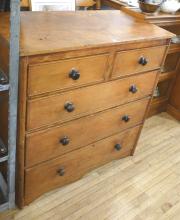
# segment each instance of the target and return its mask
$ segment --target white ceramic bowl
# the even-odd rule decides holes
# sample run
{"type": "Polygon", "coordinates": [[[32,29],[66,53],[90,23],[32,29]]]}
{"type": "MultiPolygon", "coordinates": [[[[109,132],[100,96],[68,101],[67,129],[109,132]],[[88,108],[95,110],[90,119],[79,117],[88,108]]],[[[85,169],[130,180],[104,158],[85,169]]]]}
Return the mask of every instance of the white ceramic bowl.
{"type": "Polygon", "coordinates": [[[161,11],[167,13],[172,13],[173,14],[177,12],[180,8],[180,3],[178,1],[174,0],[168,0],[162,4],[161,7],[161,11]]]}

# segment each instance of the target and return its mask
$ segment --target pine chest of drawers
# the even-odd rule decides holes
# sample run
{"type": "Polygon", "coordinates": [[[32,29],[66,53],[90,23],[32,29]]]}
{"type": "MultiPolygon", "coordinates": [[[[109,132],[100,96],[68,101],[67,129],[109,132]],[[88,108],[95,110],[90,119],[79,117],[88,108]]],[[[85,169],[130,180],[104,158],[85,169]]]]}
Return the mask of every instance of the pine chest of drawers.
{"type": "MultiPolygon", "coordinates": [[[[91,12],[47,13],[21,13],[21,39],[19,99],[19,106],[17,160],[17,191],[16,195],[18,207],[23,207],[44,193],[74,181],[80,178],[89,171],[110,161],[133,155],[145,118],[158,77],[158,73],[166,54],[172,34],[152,25],[137,21],[118,11],[93,11],[91,12]]],[[[6,73],[8,68],[5,56],[1,55],[4,61],[0,66],[6,73]]],[[[1,48],[3,39],[8,44],[6,29],[1,34],[1,48]]],[[[8,23],[8,15],[3,15],[4,24],[8,23]]],[[[8,48],[2,49],[7,52],[8,48]]]]}

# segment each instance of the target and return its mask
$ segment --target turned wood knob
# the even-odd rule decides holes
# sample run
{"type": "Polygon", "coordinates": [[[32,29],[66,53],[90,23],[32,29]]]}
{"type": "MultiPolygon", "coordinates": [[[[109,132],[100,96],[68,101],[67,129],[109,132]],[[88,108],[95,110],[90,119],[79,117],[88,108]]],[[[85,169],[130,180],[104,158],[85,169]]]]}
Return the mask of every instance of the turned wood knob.
{"type": "Polygon", "coordinates": [[[134,94],[135,93],[139,90],[137,89],[136,85],[131,85],[129,89],[130,92],[134,94]]]}
{"type": "Polygon", "coordinates": [[[69,137],[65,136],[64,137],[60,139],[60,143],[65,146],[66,144],[67,146],[70,142],[70,141],[69,137]]]}
{"type": "Polygon", "coordinates": [[[122,118],[123,121],[128,122],[130,119],[131,118],[127,115],[124,115],[122,118]]]}
{"type": "Polygon", "coordinates": [[[118,151],[120,151],[122,148],[123,147],[119,144],[117,144],[113,147],[118,151]]]}
{"type": "Polygon", "coordinates": [[[64,176],[65,174],[65,169],[66,168],[62,167],[56,172],[60,175],[58,176],[64,176]]]}
{"type": "Polygon", "coordinates": [[[66,103],[65,103],[64,107],[67,112],[73,112],[75,109],[75,107],[73,103],[69,102],[68,102],[66,103]]]}
{"type": "Polygon", "coordinates": [[[78,80],[80,77],[80,75],[79,71],[75,70],[77,69],[72,69],[70,73],[69,72],[69,77],[74,80],[78,80]]]}
{"type": "Polygon", "coordinates": [[[148,61],[145,57],[141,56],[143,57],[140,57],[139,61],[139,65],[140,64],[144,66],[148,63],[148,61]]]}

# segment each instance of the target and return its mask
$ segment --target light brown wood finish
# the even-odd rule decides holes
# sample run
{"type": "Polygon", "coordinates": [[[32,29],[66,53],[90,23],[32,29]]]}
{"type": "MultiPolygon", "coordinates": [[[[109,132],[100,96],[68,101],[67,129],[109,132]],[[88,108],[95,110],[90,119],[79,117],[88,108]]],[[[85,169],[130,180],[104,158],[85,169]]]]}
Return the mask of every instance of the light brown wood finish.
{"type": "MultiPolygon", "coordinates": [[[[164,65],[165,73],[163,70],[163,72],[160,76],[158,84],[158,88],[159,86],[160,88],[162,83],[167,84],[165,83],[169,82],[169,86],[167,86],[166,92],[166,96],[162,96],[160,90],[160,97],[153,100],[148,116],[151,116],[155,114],[159,113],[163,111],[167,111],[171,114],[175,116],[177,119],[178,112],[169,102],[169,98],[173,100],[172,95],[170,95],[172,89],[174,84],[174,79],[178,73],[179,72],[177,66],[178,66],[178,62],[180,62],[180,48],[179,44],[171,44],[168,51],[168,55],[164,65]]],[[[116,9],[120,9],[120,10],[125,12],[129,15],[139,20],[149,23],[155,24],[179,36],[180,34],[180,14],[179,10],[176,14],[171,14],[159,12],[153,15],[149,13],[144,13],[139,9],[133,7],[129,7],[127,3],[123,3],[119,0],[102,0],[102,4],[108,5],[116,9]]],[[[174,94],[173,90],[172,93],[174,94]]]]}
{"type": "Polygon", "coordinates": [[[96,1],[92,0],[76,0],[76,6],[79,7],[86,7],[86,8],[94,6],[96,3],[96,1]]]}
{"type": "MultiPolygon", "coordinates": [[[[63,51],[65,52],[46,54],[42,55],[30,56],[28,57],[29,63],[29,65],[38,64],[48,62],[61,61],[59,60],[66,59],[77,58],[87,56],[95,56],[98,54],[106,54],[106,53],[115,55],[116,51],[123,51],[135,49],[139,49],[151,47],[162,46],[169,45],[169,39],[154,39],[150,41],[139,41],[138,43],[134,41],[130,42],[127,44],[120,44],[109,46],[99,46],[95,48],[87,48],[79,50],[63,51]]],[[[110,64],[110,67],[112,67],[112,64],[110,64]]],[[[110,57],[109,60],[111,59],[110,57]]]]}
{"type": "Polygon", "coordinates": [[[121,10],[138,19],[144,20],[149,22],[150,23],[165,27],[165,26],[170,27],[175,26],[179,26],[180,22],[180,13],[178,10],[175,14],[171,13],[165,13],[160,11],[157,13],[143,13],[140,9],[136,7],[132,7],[130,4],[123,2],[120,0],[101,0],[102,4],[102,5],[106,5],[111,7],[115,9],[121,10]]]}
{"type": "MultiPolygon", "coordinates": [[[[169,104],[167,106],[167,112],[178,120],[180,121],[180,110],[169,104]]],[[[179,97],[178,98],[179,100],[179,97]]]]}
{"type": "Polygon", "coordinates": [[[43,13],[35,13],[31,12],[27,13],[22,13],[21,16],[22,21],[21,26],[23,37],[22,35],[21,50],[21,55],[33,55],[58,52],[68,50],[74,50],[105,46],[109,46],[128,43],[134,41],[150,41],[154,39],[166,39],[173,36],[168,32],[152,25],[142,22],[140,26],[137,20],[125,15],[123,12],[115,11],[90,11],[87,16],[87,12],[79,11],[79,12],[43,13]],[[45,31],[50,25],[52,30],[62,30],[55,33],[45,31]],[[61,17],[61,23],[57,18],[60,13],[61,17]],[[137,32],[137,25],[138,27],[138,35],[134,34],[137,32]],[[37,31],[32,35],[34,29],[37,31]],[[71,34],[69,34],[69,30],[71,30],[71,34]],[[129,33],[124,35],[127,31],[129,33]],[[44,21],[45,18],[46,24],[44,21]]]}
{"type": "Polygon", "coordinates": [[[21,7],[29,7],[30,3],[31,0],[20,0],[21,4],[21,7]]]}
{"type": "Polygon", "coordinates": [[[72,119],[77,118],[113,107],[132,101],[142,98],[151,94],[153,89],[154,84],[156,79],[157,71],[143,74],[129,78],[118,80],[112,82],[102,83],[100,85],[96,85],[78,89],[67,92],[30,101],[28,101],[28,105],[27,109],[28,113],[27,120],[27,130],[38,128],[47,125],[54,123],[72,120],[72,119]],[[64,108],[65,104],[70,102],[75,106],[75,110],[73,112],[69,112],[64,108]],[[136,86],[138,92],[133,93],[129,90],[132,86],[136,86]]]}
{"type": "MultiPolygon", "coordinates": [[[[87,7],[94,6],[95,4],[95,8],[98,10],[101,9],[101,1],[99,0],[77,0],[76,2],[76,6],[81,7],[87,7]]],[[[20,3],[21,1],[21,6],[22,8],[26,8],[30,9],[31,2],[30,4],[30,1],[32,0],[21,0],[20,3]]]]}
{"type": "Polygon", "coordinates": [[[117,53],[116,55],[113,72],[112,73],[112,77],[114,78],[137,73],[155,69],[157,69],[161,66],[163,54],[164,56],[166,49],[166,47],[155,47],[153,48],[149,48],[136,50],[121,52],[117,53]],[[147,63],[148,64],[143,65],[139,63],[139,62],[141,58],[142,58],[146,59],[147,63]]]}
{"type": "Polygon", "coordinates": [[[9,50],[5,40],[0,36],[0,51],[4,51],[1,53],[0,54],[0,65],[1,69],[4,73],[8,75],[9,69],[9,63],[8,65],[9,57],[9,50]]]}
{"type": "MultiPolygon", "coordinates": [[[[126,76],[122,79],[111,78],[116,52],[128,51],[131,55],[132,50],[152,47],[163,48],[165,49],[169,44],[172,34],[159,28],[137,20],[117,11],[104,11],[84,12],[67,12],[41,13],[23,12],[21,15],[21,40],[20,62],[21,68],[20,73],[18,135],[18,147],[17,178],[16,185],[18,189],[16,194],[18,206],[22,208],[26,204],[34,198],[40,195],[36,190],[31,197],[30,185],[35,184],[30,181],[26,180],[24,175],[27,170],[31,169],[38,173],[38,167],[44,164],[49,164],[57,158],[62,157],[68,158],[68,154],[72,154],[75,159],[75,154],[90,144],[96,145],[96,142],[120,133],[139,125],[139,128],[131,150],[125,155],[122,151],[123,156],[132,155],[135,149],[137,141],[142,127],[152,94],[157,79],[160,66],[157,63],[157,70],[152,73],[153,69],[148,69],[149,72],[138,73],[134,70],[131,75],[126,76]],[[64,61],[63,68],[66,66],[67,70],[77,63],[88,76],[84,77],[82,83],[76,86],[66,81],[64,72],[59,73],[59,69],[64,61]],[[76,102],[77,106],[75,110],[72,114],[63,114],[63,103],[69,98],[76,102]],[[70,143],[65,142],[63,146],[58,142],[66,135],[70,137],[70,143]],[[136,82],[138,91],[133,87],[134,94],[130,94],[129,87],[136,82]],[[54,76],[54,78],[48,76],[45,68],[53,70],[49,74],[54,76]],[[124,115],[129,115],[130,119],[126,116],[122,121],[124,115]],[[87,73],[84,66],[88,66],[87,73]],[[52,85],[49,85],[52,79],[52,85]],[[27,197],[25,197],[25,188],[27,197]]],[[[8,51],[8,15],[3,13],[0,22],[0,36],[6,43],[8,51]]],[[[90,163],[93,169],[93,164],[96,160],[95,155],[90,163]]],[[[103,164],[104,159],[99,159],[98,165],[103,164]]],[[[164,53],[161,58],[162,60],[166,54],[164,53]]],[[[109,154],[108,158],[114,159],[109,154]]],[[[83,161],[87,158],[82,157],[83,161]]],[[[151,68],[155,68],[152,64],[151,68]]],[[[79,173],[84,172],[83,169],[79,173]]]]}
{"type": "Polygon", "coordinates": [[[154,99],[152,100],[148,115],[148,117],[150,117],[159,113],[160,112],[166,112],[168,103],[168,99],[164,97],[163,97],[159,99],[154,99]]]}
{"type": "Polygon", "coordinates": [[[140,127],[136,127],[119,134],[115,135],[98,142],[80,149],[74,152],[74,151],[56,159],[50,161],[37,166],[34,168],[27,169],[25,173],[25,181],[27,182],[25,190],[25,203],[29,204],[30,202],[43,193],[55,188],[71,182],[78,179],[88,171],[89,171],[112,160],[121,158],[130,155],[140,127]],[[122,148],[120,151],[116,150],[115,147],[116,144],[120,144],[122,148]],[[66,173],[62,176],[57,172],[62,168],[66,173]]]}
{"type": "Polygon", "coordinates": [[[92,115],[72,121],[61,126],[50,129],[37,132],[27,135],[26,142],[26,167],[31,166],[35,164],[52,158],[89,144],[91,143],[107,137],[123,130],[134,126],[138,124],[142,123],[149,99],[145,99],[140,101],[134,102],[129,104],[105,111],[95,115],[92,115]],[[68,145],[64,146],[59,142],[65,136],[69,137],[70,141],[68,145]],[[128,122],[123,121],[121,117],[128,115],[130,119],[128,122]]]}
{"type": "Polygon", "coordinates": [[[31,96],[53,91],[76,87],[89,84],[94,83],[100,82],[104,80],[107,69],[108,59],[108,54],[101,54],[103,55],[90,56],[81,58],[62,60],[58,62],[44,63],[43,64],[31,65],[29,66],[28,79],[28,94],[31,96]],[[74,80],[68,76],[72,70],[78,71],[80,75],[79,79],[74,80]]]}
{"type": "MultiPolygon", "coordinates": [[[[160,95],[160,97],[153,100],[148,116],[151,116],[155,114],[159,113],[163,111],[167,111],[167,112],[175,117],[179,120],[180,116],[180,113],[179,109],[175,103],[180,101],[178,90],[179,85],[177,81],[179,77],[179,71],[176,67],[180,61],[180,48],[179,44],[171,44],[169,49],[167,58],[164,65],[165,71],[161,75],[158,85],[160,88],[163,81],[165,85],[167,81],[169,83],[166,89],[166,94],[164,97],[160,95]],[[178,77],[174,80],[176,76],[178,77]]],[[[180,14],[179,10],[176,14],[168,14],[160,12],[154,15],[149,14],[147,13],[143,13],[138,9],[131,7],[127,7],[127,4],[117,0],[104,0],[103,3],[107,5],[110,5],[115,8],[121,10],[125,12],[129,15],[133,17],[150,23],[155,24],[179,36],[180,34],[180,14]]]]}
{"type": "Polygon", "coordinates": [[[155,15],[154,15],[150,13],[142,13],[142,11],[141,10],[136,8],[134,9],[130,7],[126,7],[127,5],[125,7],[121,7],[121,10],[127,13],[132,16],[137,18],[142,19],[149,22],[150,23],[155,24],[162,27],[171,26],[178,25],[176,26],[180,25],[180,12],[174,13],[176,14],[166,13],[160,12],[155,15]]]}
{"type": "Polygon", "coordinates": [[[0,213],[0,219],[5,220],[10,220],[14,219],[19,220],[47,220],[51,219],[56,220],[68,220],[86,219],[90,220],[103,219],[112,219],[135,220],[151,218],[151,220],[179,220],[180,210],[180,180],[179,176],[180,162],[180,128],[179,123],[167,115],[163,113],[147,120],[142,133],[134,156],[111,162],[95,170],[76,182],[48,193],[22,210],[15,210],[8,212],[0,213]]]}
{"type": "Polygon", "coordinates": [[[19,94],[18,113],[18,122],[17,127],[18,125],[17,136],[18,136],[17,141],[17,149],[16,168],[16,203],[20,206],[18,207],[23,207],[24,203],[24,184],[25,186],[24,177],[25,155],[25,133],[26,117],[26,105],[27,85],[27,73],[28,63],[28,59],[29,58],[25,57],[20,59],[20,69],[19,88],[19,94]]]}
{"type": "MultiPolygon", "coordinates": [[[[60,12],[50,12],[46,13],[42,12],[21,12],[21,56],[26,56],[52,53],[84,49],[118,45],[136,42],[146,42],[154,40],[160,40],[172,38],[172,34],[160,28],[153,25],[142,22],[135,19],[123,12],[117,11],[109,11],[96,11],[60,12]],[[61,16],[61,22],[59,22],[59,16],[61,16]],[[69,34],[69,30],[71,30],[71,34],[69,34]]],[[[3,28],[0,32],[4,38],[8,41],[8,16],[2,16],[2,20],[3,28]]]]}

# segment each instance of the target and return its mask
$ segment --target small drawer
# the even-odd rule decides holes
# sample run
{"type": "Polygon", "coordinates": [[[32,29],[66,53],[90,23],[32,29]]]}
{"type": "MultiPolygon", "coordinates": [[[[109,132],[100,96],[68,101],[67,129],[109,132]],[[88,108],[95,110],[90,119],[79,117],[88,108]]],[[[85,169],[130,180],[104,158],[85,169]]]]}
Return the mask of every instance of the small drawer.
{"type": "Polygon", "coordinates": [[[135,145],[140,129],[140,127],[136,127],[121,133],[113,136],[102,140],[93,144],[72,152],[53,160],[47,162],[26,170],[25,173],[25,201],[26,205],[45,192],[64,185],[74,181],[80,178],[87,172],[97,167],[113,160],[118,159],[131,155],[132,150],[135,145]]]}
{"type": "Polygon", "coordinates": [[[60,126],[45,130],[32,133],[26,136],[26,167],[29,167],[41,162],[48,160],[76,149],[87,145],[129,128],[141,123],[143,120],[145,112],[147,108],[147,104],[149,103],[149,99],[144,99],[139,101],[138,101],[118,107],[85,117],[69,122],[60,126]]]}
{"type": "Polygon", "coordinates": [[[100,111],[120,105],[132,101],[142,98],[151,94],[153,89],[157,74],[157,72],[150,72],[140,75],[101,84],[82,88],[51,96],[36,99],[28,101],[27,114],[27,130],[31,130],[37,128],[56,123],[67,121],[100,111]]]}
{"type": "Polygon", "coordinates": [[[62,60],[57,62],[53,62],[34,65],[29,65],[28,80],[28,95],[31,96],[59,90],[80,86],[96,82],[104,81],[104,75],[106,71],[108,58],[109,54],[104,54],[102,55],[98,55],[85,57],[81,58],[62,60]]]}
{"type": "Polygon", "coordinates": [[[165,53],[167,47],[163,46],[159,46],[161,47],[157,47],[142,49],[128,51],[120,52],[119,51],[116,55],[114,66],[112,74],[112,78],[123,77],[123,76],[152,70],[159,68],[161,66],[165,53]]]}

